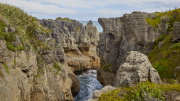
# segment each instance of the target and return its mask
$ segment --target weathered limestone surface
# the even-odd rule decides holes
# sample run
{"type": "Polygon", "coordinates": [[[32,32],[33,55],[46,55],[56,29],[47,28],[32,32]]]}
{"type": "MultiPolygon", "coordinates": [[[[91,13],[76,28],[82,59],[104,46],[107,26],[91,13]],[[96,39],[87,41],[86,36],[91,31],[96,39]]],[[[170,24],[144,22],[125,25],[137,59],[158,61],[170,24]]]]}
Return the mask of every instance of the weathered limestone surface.
{"type": "MultiPolygon", "coordinates": [[[[30,50],[26,51],[16,51],[14,52],[7,49],[5,40],[0,38],[0,100],[5,101],[73,101],[73,95],[78,94],[80,89],[79,82],[76,76],[73,72],[77,70],[82,70],[88,68],[92,66],[99,66],[99,58],[96,54],[96,47],[98,43],[99,39],[99,34],[96,28],[91,21],[84,27],[82,24],[77,21],[63,21],[61,20],[57,21],[39,20],[39,24],[43,26],[52,30],[52,33],[48,34],[44,32],[40,28],[36,30],[33,34],[38,40],[47,45],[47,46],[43,47],[43,46],[36,47],[36,52],[30,44],[27,44],[27,46],[25,40],[23,43],[19,36],[15,36],[15,40],[12,43],[13,46],[22,46],[22,44],[25,44],[24,46],[30,50]],[[57,69],[56,65],[60,65],[60,70],[57,69]]],[[[16,29],[9,25],[9,26],[4,28],[6,33],[14,32],[16,29]]],[[[35,40],[31,44],[37,44],[35,40]]]]}
{"type": "Polygon", "coordinates": [[[121,66],[119,68],[113,82],[113,86],[117,87],[121,86],[125,86],[129,87],[137,85],[140,82],[144,82],[148,80],[155,83],[160,84],[161,82],[161,80],[158,73],[152,66],[146,55],[141,53],[137,51],[130,51],[132,52],[127,52],[126,56],[125,56],[121,66]]]}
{"type": "Polygon", "coordinates": [[[98,70],[100,70],[98,76],[100,76],[98,80],[104,85],[112,85],[113,83],[113,79],[118,69],[122,63],[123,59],[127,52],[132,51],[139,51],[145,54],[147,54],[152,50],[153,46],[153,42],[158,38],[160,34],[158,29],[154,29],[152,25],[151,27],[145,20],[145,16],[152,16],[142,12],[133,12],[130,14],[124,14],[123,17],[113,18],[99,18],[98,21],[102,27],[104,32],[100,33],[100,34],[98,46],[97,51],[98,56],[99,54],[101,67],[105,65],[111,64],[112,66],[110,70],[108,72],[101,69],[98,70]],[[104,75],[108,75],[111,74],[111,78],[105,78],[104,75]]]}
{"type": "Polygon", "coordinates": [[[172,41],[179,41],[180,39],[180,22],[177,22],[173,24],[174,30],[173,28],[172,41]]]}
{"type": "Polygon", "coordinates": [[[161,23],[158,25],[158,29],[161,30],[159,31],[165,35],[169,34],[168,33],[168,24],[166,23],[161,23]]]}
{"type": "Polygon", "coordinates": [[[58,38],[59,43],[61,43],[64,50],[67,56],[67,63],[69,67],[70,67],[75,71],[81,70],[89,68],[96,66],[99,66],[100,63],[99,58],[96,54],[96,46],[98,45],[99,37],[99,33],[96,27],[94,26],[92,21],[89,21],[86,26],[83,26],[81,22],[80,24],[79,22],[74,20],[72,21],[63,21],[65,20],[54,21],[42,20],[38,22],[40,23],[40,24],[49,28],[52,29],[52,35],[54,38],[58,38]]]}

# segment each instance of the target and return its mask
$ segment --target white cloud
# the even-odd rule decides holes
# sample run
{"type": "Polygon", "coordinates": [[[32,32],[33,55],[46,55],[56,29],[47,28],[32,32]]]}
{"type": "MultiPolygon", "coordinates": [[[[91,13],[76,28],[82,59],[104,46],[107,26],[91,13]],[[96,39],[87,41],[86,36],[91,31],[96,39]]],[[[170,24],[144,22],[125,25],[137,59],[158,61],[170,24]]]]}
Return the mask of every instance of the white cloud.
{"type": "Polygon", "coordinates": [[[97,6],[101,6],[99,7],[111,5],[122,4],[126,5],[135,6],[143,5],[144,2],[161,2],[166,4],[174,2],[180,2],[179,0],[37,0],[35,1],[41,2],[45,2],[61,5],[66,7],[75,8],[80,7],[87,8],[91,8],[97,6]]]}
{"type": "Polygon", "coordinates": [[[75,14],[76,12],[76,10],[64,8],[61,8],[56,5],[46,5],[36,1],[32,1],[18,0],[7,0],[9,1],[5,0],[0,1],[3,3],[11,4],[19,7],[24,9],[25,11],[33,13],[49,14],[57,14],[62,13],[71,14],[75,14]]]}
{"type": "Polygon", "coordinates": [[[148,12],[150,13],[158,11],[164,11],[169,9],[170,8],[172,9],[173,7],[178,5],[180,4],[180,0],[1,0],[0,2],[5,3],[11,4],[22,8],[27,12],[30,14],[39,18],[55,18],[59,16],[64,17],[66,17],[78,19],[83,19],[87,18],[87,20],[90,18],[94,17],[98,18],[99,17],[119,17],[123,15],[125,13],[130,13],[137,10],[140,11],[148,12]],[[116,8],[112,7],[115,6],[116,8]]]}

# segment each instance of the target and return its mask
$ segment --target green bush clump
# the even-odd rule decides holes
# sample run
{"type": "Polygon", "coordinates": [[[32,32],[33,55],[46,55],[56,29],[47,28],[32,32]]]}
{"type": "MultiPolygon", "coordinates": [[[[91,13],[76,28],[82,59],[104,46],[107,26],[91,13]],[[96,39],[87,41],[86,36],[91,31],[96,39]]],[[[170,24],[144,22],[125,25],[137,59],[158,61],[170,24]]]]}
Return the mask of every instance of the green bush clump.
{"type": "Polygon", "coordinates": [[[35,76],[37,77],[41,76],[38,72],[35,76]]]}
{"type": "Polygon", "coordinates": [[[59,71],[61,71],[61,68],[55,61],[53,65],[54,67],[55,68],[59,71]]]}
{"type": "Polygon", "coordinates": [[[76,30],[79,31],[81,29],[78,27],[76,27],[76,30]]]}
{"type": "Polygon", "coordinates": [[[11,43],[7,43],[6,46],[7,44],[7,49],[11,50],[12,51],[16,51],[16,47],[12,46],[11,43]]]}
{"type": "Polygon", "coordinates": [[[4,20],[0,19],[0,38],[3,38],[5,34],[4,30],[5,29],[3,28],[8,26],[2,21],[4,20]]]}
{"type": "Polygon", "coordinates": [[[167,23],[168,25],[168,30],[171,31],[173,30],[172,26],[173,28],[173,23],[178,22],[180,21],[180,7],[179,9],[175,9],[171,11],[161,12],[157,12],[153,14],[153,17],[149,17],[145,19],[148,24],[153,26],[155,28],[159,27],[158,26],[158,24],[163,23],[167,23]]]}
{"type": "Polygon", "coordinates": [[[103,65],[102,69],[106,71],[109,70],[111,70],[109,69],[113,66],[110,64],[106,64],[108,65],[103,65]]]}
{"type": "Polygon", "coordinates": [[[17,50],[19,50],[21,51],[25,49],[24,46],[19,46],[18,45],[17,50]]]}
{"type": "Polygon", "coordinates": [[[7,64],[4,62],[3,64],[5,68],[7,73],[9,74],[9,72],[7,64]]]}
{"type": "Polygon", "coordinates": [[[61,20],[70,21],[74,21],[72,19],[66,18],[57,17],[55,20],[56,21],[61,20]]]}

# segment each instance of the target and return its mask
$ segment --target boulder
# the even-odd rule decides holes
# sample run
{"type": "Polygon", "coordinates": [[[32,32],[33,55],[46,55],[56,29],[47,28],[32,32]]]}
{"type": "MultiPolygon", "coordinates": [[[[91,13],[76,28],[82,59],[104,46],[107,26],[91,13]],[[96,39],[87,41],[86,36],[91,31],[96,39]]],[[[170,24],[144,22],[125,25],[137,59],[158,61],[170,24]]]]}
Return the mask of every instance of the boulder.
{"type": "Polygon", "coordinates": [[[160,84],[161,82],[161,80],[158,73],[152,66],[146,55],[141,53],[137,51],[130,51],[132,52],[127,52],[126,56],[125,56],[121,66],[119,68],[115,77],[113,84],[113,86],[117,87],[121,86],[125,86],[130,87],[136,85],[140,82],[144,82],[148,80],[154,83],[160,84]]]}
{"type": "Polygon", "coordinates": [[[164,43],[163,42],[159,42],[158,47],[159,50],[164,43]]]}
{"type": "Polygon", "coordinates": [[[108,92],[118,88],[114,87],[113,87],[109,85],[108,85],[104,87],[100,90],[96,90],[92,93],[95,93],[93,95],[93,99],[96,99],[100,97],[101,95],[101,94],[105,93],[109,93],[108,92]]]}

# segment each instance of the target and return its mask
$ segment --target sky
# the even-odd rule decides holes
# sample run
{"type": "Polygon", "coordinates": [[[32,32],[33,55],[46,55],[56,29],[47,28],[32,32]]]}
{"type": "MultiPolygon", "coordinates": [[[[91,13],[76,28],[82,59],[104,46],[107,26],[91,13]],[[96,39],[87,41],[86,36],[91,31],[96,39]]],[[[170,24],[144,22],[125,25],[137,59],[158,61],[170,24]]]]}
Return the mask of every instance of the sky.
{"type": "Polygon", "coordinates": [[[180,8],[180,0],[1,0],[0,2],[3,3],[10,4],[19,7],[27,12],[28,14],[38,18],[39,19],[57,19],[55,18],[60,17],[64,18],[66,17],[79,21],[90,21],[88,20],[97,21],[99,17],[100,18],[120,17],[124,14],[129,14],[134,11],[139,11],[151,13],[155,12],[159,12],[166,11],[170,9],[180,8]]]}

